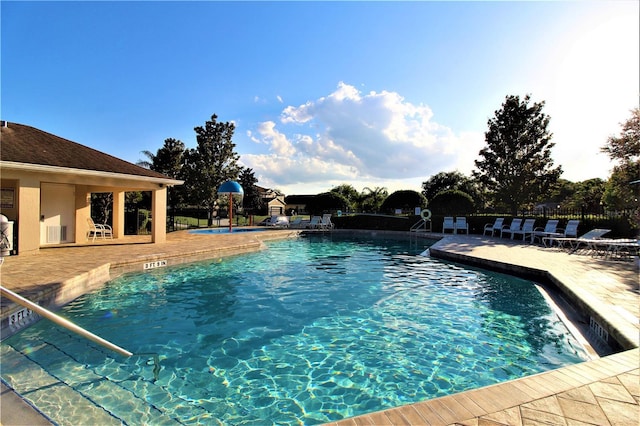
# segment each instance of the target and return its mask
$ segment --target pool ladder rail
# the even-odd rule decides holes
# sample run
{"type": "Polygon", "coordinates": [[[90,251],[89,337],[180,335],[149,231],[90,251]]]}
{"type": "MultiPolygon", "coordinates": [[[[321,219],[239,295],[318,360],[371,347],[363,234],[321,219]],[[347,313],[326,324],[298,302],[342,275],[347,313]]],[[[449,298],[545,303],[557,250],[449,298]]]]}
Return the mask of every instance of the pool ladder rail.
{"type": "Polygon", "coordinates": [[[7,289],[0,285],[0,294],[10,300],[35,312],[41,316],[48,319],[56,324],[69,330],[76,334],[102,346],[125,357],[138,356],[146,356],[153,357],[154,363],[154,367],[153,371],[155,380],[157,380],[159,375],[160,370],[159,357],[157,353],[139,353],[135,354],[96,335],[66,319],[17,294],[12,291],[7,289]]]}
{"type": "Polygon", "coordinates": [[[411,225],[410,232],[432,232],[431,221],[424,218],[422,218],[412,226],[411,225]]]}

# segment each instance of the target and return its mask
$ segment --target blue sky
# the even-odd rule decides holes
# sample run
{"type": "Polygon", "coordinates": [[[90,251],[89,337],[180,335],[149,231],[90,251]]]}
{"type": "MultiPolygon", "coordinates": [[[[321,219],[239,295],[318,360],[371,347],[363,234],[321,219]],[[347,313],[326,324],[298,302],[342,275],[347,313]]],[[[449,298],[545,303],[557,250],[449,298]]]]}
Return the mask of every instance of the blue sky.
{"type": "Polygon", "coordinates": [[[195,147],[194,127],[202,125],[215,113],[219,120],[236,123],[234,140],[242,165],[253,168],[260,185],[292,194],[320,193],[347,182],[356,188],[421,189],[421,183],[438,172],[457,170],[469,176],[482,146],[488,121],[507,96],[531,94],[533,101],[545,101],[554,143],[553,158],[564,170],[563,178],[575,181],[608,177],[613,164],[599,150],[638,104],[640,93],[639,5],[637,1],[495,2],[24,2],[1,1],[1,119],[30,125],[132,162],[145,159],[142,150],[156,152],[167,138],[181,139],[187,147],[195,147]]]}

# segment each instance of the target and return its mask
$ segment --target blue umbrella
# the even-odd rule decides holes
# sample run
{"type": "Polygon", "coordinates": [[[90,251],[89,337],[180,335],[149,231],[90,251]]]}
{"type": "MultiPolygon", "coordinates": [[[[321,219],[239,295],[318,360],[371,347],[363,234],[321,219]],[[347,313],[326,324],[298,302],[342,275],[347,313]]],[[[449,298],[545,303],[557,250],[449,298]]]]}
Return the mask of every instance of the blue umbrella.
{"type": "Polygon", "coordinates": [[[238,182],[234,181],[226,181],[219,187],[218,192],[220,194],[229,194],[229,232],[232,233],[232,218],[233,198],[233,194],[237,194],[243,196],[244,192],[242,186],[238,182]]]}

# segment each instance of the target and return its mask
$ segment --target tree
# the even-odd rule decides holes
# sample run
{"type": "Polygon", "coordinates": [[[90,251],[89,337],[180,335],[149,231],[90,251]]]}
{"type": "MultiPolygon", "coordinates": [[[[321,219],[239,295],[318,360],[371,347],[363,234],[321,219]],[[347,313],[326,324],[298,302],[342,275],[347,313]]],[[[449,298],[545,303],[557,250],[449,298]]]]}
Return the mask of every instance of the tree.
{"type": "Polygon", "coordinates": [[[497,205],[506,205],[514,216],[521,207],[530,206],[549,193],[562,173],[561,166],[553,167],[553,161],[551,157],[551,149],[555,144],[551,142],[552,135],[547,129],[550,117],[542,112],[544,102],[530,104],[530,96],[526,95],[522,102],[518,96],[507,96],[502,108],[495,112],[495,117],[488,121],[488,130],[485,134],[487,146],[479,152],[481,159],[474,162],[478,170],[474,170],[473,175],[487,191],[497,205]]]}
{"type": "Polygon", "coordinates": [[[474,203],[470,195],[464,192],[457,190],[446,190],[437,194],[429,204],[429,208],[434,214],[453,215],[464,215],[469,214],[475,211],[474,203]]]}
{"type": "Polygon", "coordinates": [[[636,161],[626,163],[622,165],[615,166],[611,175],[605,185],[604,193],[602,199],[603,204],[610,210],[618,210],[635,209],[637,212],[640,208],[638,204],[638,192],[640,189],[640,184],[631,184],[631,182],[636,182],[640,177],[640,161],[636,161]]]}
{"type": "Polygon", "coordinates": [[[324,192],[313,197],[307,202],[306,208],[309,213],[313,215],[319,215],[331,211],[344,210],[349,202],[340,194],[335,192],[324,192]]]}
{"type": "Polygon", "coordinates": [[[359,199],[359,195],[356,189],[352,185],[348,184],[342,184],[332,188],[330,192],[333,192],[342,195],[346,199],[348,203],[346,209],[349,210],[353,210],[356,206],[359,199]]]}
{"type": "MultiPolygon", "coordinates": [[[[163,147],[159,149],[155,155],[149,151],[141,151],[148,159],[148,161],[138,161],[138,165],[142,166],[163,174],[174,179],[183,179],[183,168],[185,157],[185,144],[179,140],[172,138],[165,139],[163,147]]],[[[169,219],[171,219],[173,213],[179,204],[183,202],[184,198],[184,190],[180,187],[169,187],[167,190],[167,205],[169,208],[169,219]]]]}
{"type": "Polygon", "coordinates": [[[474,199],[479,201],[482,197],[474,180],[457,171],[452,172],[441,172],[432,176],[426,181],[422,183],[422,193],[429,203],[438,193],[448,190],[458,190],[468,194],[474,199]]]}
{"type": "Polygon", "coordinates": [[[596,213],[600,213],[602,197],[604,192],[605,182],[601,179],[595,178],[580,182],[570,182],[563,179],[559,179],[557,188],[551,198],[552,201],[556,202],[563,208],[584,210],[585,212],[596,213]]]}
{"type": "Polygon", "coordinates": [[[365,187],[361,193],[359,198],[359,202],[360,208],[363,212],[378,212],[383,201],[388,196],[388,192],[386,188],[382,187],[376,187],[373,189],[365,187]]]}
{"type": "Polygon", "coordinates": [[[248,168],[242,168],[239,178],[239,182],[242,187],[244,192],[243,203],[243,208],[246,212],[255,214],[264,208],[264,203],[256,186],[258,181],[252,169],[247,167],[248,168]]]}
{"type": "Polygon", "coordinates": [[[601,148],[602,152],[607,153],[612,160],[618,160],[622,162],[636,161],[640,156],[640,108],[636,108],[631,111],[632,116],[625,123],[621,123],[622,129],[620,136],[610,136],[605,146],[601,148]]]}
{"type": "Polygon", "coordinates": [[[232,139],[235,128],[235,124],[227,122],[223,123],[217,121],[218,116],[214,114],[203,126],[195,127],[197,145],[195,149],[190,149],[185,152],[185,185],[192,203],[206,207],[208,223],[211,227],[213,220],[213,214],[217,206],[218,195],[217,191],[220,185],[227,180],[237,179],[240,168],[237,163],[239,156],[234,150],[235,146],[232,139]]]}
{"type": "Polygon", "coordinates": [[[426,199],[423,195],[416,191],[410,190],[399,190],[388,196],[383,202],[380,209],[384,212],[392,213],[397,209],[401,209],[404,211],[408,211],[413,212],[415,207],[425,207],[427,203],[426,199]]]}
{"type": "Polygon", "coordinates": [[[622,129],[620,136],[610,136],[605,146],[600,151],[607,153],[612,160],[618,163],[614,168],[610,177],[606,184],[602,202],[610,209],[636,209],[636,216],[640,210],[638,206],[638,194],[640,186],[637,182],[640,178],[640,108],[636,108],[631,111],[632,115],[625,123],[621,123],[622,129]]]}
{"type": "Polygon", "coordinates": [[[109,192],[101,192],[99,193],[91,193],[91,217],[94,218],[95,222],[101,224],[105,224],[112,223],[113,203],[113,193],[109,192]]]}

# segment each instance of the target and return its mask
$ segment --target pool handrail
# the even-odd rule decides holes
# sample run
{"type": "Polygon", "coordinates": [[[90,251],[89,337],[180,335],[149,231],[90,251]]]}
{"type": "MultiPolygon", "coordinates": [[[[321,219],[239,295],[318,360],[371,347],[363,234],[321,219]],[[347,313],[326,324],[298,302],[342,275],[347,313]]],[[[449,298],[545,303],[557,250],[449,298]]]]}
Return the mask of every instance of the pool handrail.
{"type": "Polygon", "coordinates": [[[25,307],[50,320],[56,324],[65,328],[83,337],[126,357],[130,357],[134,354],[100,337],[64,318],[40,306],[17,294],[12,291],[5,288],[0,285],[0,294],[16,303],[25,307]]]}

